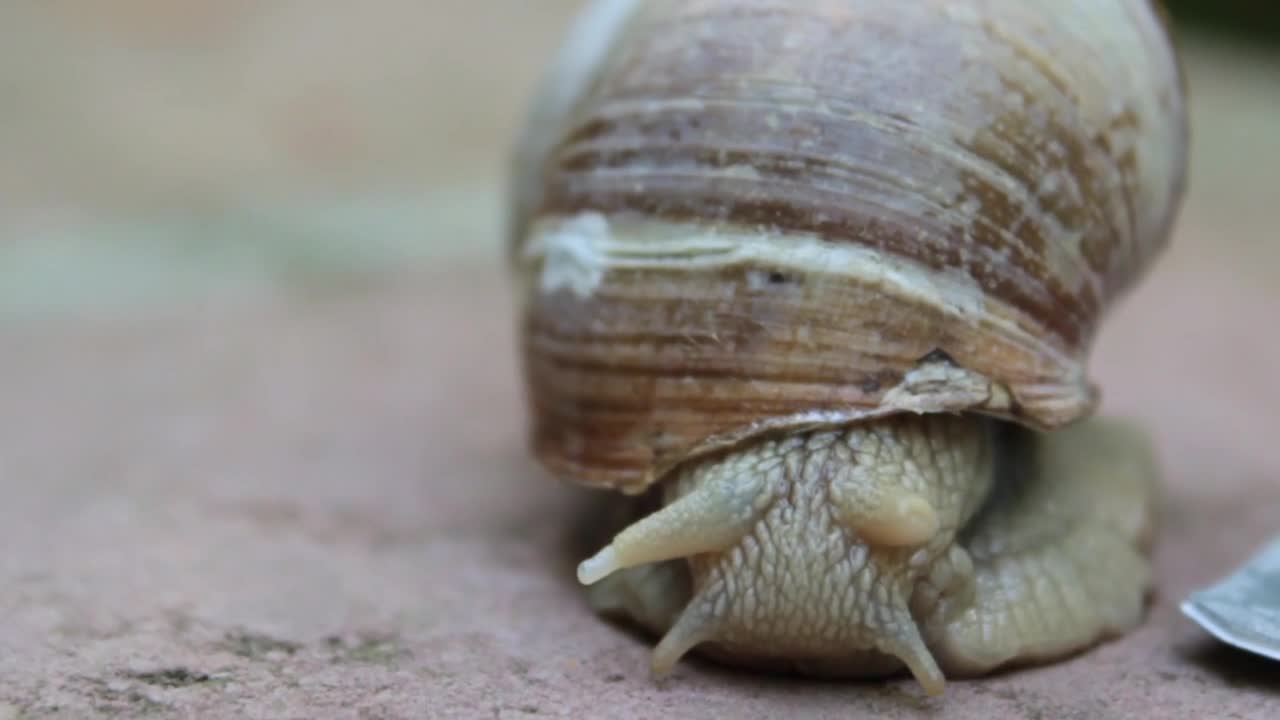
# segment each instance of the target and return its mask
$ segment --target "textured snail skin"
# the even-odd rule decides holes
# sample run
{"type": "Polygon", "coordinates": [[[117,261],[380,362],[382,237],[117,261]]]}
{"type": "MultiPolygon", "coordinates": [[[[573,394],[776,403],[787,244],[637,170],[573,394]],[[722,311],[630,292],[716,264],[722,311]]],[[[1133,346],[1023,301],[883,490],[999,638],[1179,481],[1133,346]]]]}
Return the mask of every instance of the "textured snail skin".
{"type": "Polygon", "coordinates": [[[1060,655],[1136,624],[1149,575],[1141,553],[1154,462],[1140,435],[1089,419],[1099,396],[1086,373],[1090,345],[1108,306],[1136,282],[1167,242],[1185,186],[1188,131],[1182,77],[1159,7],[1148,0],[1087,0],[1064,12],[1058,0],[688,0],[601,0],[590,5],[564,47],[518,145],[510,231],[511,255],[520,284],[522,354],[535,456],[557,477],[634,496],[660,492],[669,504],[625,531],[579,572],[602,609],[614,608],[665,636],[654,657],[661,670],[692,647],[730,662],[862,675],[906,666],[933,692],[943,677],[1060,655]],[[733,561],[762,536],[791,538],[792,548],[769,562],[733,561]],[[916,477],[911,493],[891,493],[892,484],[844,485],[833,479],[856,469],[875,477],[916,477]],[[752,470],[784,458],[806,467],[768,482],[752,470]],[[862,437],[880,438],[889,455],[866,454],[862,437]],[[1108,524],[1118,515],[1131,520],[1123,532],[1108,524]],[[854,621],[887,612],[878,626],[854,621]],[[791,574],[773,572],[785,556],[791,574]]]}

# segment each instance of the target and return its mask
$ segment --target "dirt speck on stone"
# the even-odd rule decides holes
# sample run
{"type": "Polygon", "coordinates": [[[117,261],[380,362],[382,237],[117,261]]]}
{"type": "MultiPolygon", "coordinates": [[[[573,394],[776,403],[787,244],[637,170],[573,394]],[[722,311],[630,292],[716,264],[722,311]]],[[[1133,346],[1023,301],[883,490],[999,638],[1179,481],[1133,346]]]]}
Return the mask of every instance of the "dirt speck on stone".
{"type": "Polygon", "coordinates": [[[146,684],[169,688],[178,688],[213,681],[213,677],[206,673],[193,671],[183,667],[174,667],[159,670],[145,671],[135,671],[126,673],[127,677],[146,684]]]}
{"type": "Polygon", "coordinates": [[[331,636],[324,640],[325,648],[332,653],[334,662],[354,662],[387,665],[411,659],[411,653],[401,646],[393,635],[357,634],[353,637],[331,636]]]}
{"type": "Polygon", "coordinates": [[[225,649],[241,657],[257,660],[277,660],[295,653],[301,648],[301,644],[268,636],[264,634],[241,631],[234,631],[227,634],[221,645],[225,649]]]}

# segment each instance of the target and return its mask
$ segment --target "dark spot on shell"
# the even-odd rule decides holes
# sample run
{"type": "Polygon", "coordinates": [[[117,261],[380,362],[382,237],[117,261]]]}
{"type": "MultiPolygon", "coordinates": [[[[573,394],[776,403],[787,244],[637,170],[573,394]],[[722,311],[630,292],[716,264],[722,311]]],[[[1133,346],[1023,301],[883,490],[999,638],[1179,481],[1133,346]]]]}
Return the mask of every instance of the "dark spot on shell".
{"type": "Polygon", "coordinates": [[[617,123],[607,120],[595,118],[575,130],[566,138],[565,143],[570,144],[587,142],[617,131],[617,123]]]}
{"type": "Polygon", "coordinates": [[[943,363],[953,365],[957,364],[953,358],[946,352],[940,348],[935,348],[920,358],[917,363],[921,365],[936,363],[943,363]]]}
{"type": "Polygon", "coordinates": [[[776,285],[788,282],[788,278],[784,273],[777,271],[771,271],[768,276],[768,283],[776,285]]]}
{"type": "Polygon", "coordinates": [[[864,378],[861,383],[861,388],[864,393],[871,394],[879,391],[882,387],[880,379],[876,376],[872,375],[864,378]]]}

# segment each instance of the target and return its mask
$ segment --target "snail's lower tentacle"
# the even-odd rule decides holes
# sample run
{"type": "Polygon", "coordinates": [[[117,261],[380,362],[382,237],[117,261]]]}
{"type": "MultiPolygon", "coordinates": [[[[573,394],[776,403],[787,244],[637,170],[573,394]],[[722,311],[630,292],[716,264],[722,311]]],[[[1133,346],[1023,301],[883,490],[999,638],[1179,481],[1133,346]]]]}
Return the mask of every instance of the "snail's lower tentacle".
{"type": "Polygon", "coordinates": [[[907,667],[913,676],[929,695],[940,695],[945,688],[945,679],[942,672],[925,642],[914,619],[907,608],[905,602],[899,601],[889,619],[889,626],[882,629],[883,634],[876,648],[901,660],[907,667]]]}
{"type": "Polygon", "coordinates": [[[715,639],[718,631],[718,622],[713,603],[704,591],[693,598],[670,629],[666,632],[652,654],[651,665],[654,674],[659,677],[668,675],[680,659],[693,648],[701,643],[715,639]]]}

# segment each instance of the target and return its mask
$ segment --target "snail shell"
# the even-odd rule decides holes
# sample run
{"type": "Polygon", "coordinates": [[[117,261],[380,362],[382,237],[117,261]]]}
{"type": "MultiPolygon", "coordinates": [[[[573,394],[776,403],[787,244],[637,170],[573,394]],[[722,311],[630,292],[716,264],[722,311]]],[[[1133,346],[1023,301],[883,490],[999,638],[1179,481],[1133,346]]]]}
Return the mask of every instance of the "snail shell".
{"type": "Polygon", "coordinates": [[[944,674],[982,673],[1010,661],[1058,657],[1136,625],[1151,575],[1141,550],[1150,537],[1153,457],[1140,432],[1090,417],[1099,397],[1086,371],[1091,345],[1108,307],[1133,285],[1166,245],[1185,187],[1188,133],[1183,80],[1162,11],[1153,0],[1086,0],[1063,12],[1059,0],[689,0],[598,0],[581,16],[538,99],[518,146],[509,246],[520,283],[522,350],[535,455],[548,470],[576,483],[658,498],[664,507],[634,523],[578,568],[596,609],[620,612],[663,637],[653,655],[660,674],[695,646],[737,664],[866,677],[906,666],[930,693],[942,692],[944,674]]]}
{"type": "Polygon", "coordinates": [[[1158,8],[1146,0],[1095,0],[1062,12],[1057,0],[878,2],[661,1],[596,3],[585,13],[558,61],[522,138],[510,242],[524,283],[524,349],[537,455],[554,473],[586,484],[639,493],[680,461],[770,430],[827,425],[898,411],[976,410],[1042,429],[1057,428],[1091,413],[1098,396],[1086,368],[1091,342],[1108,305],[1134,282],[1165,244],[1185,185],[1187,128],[1182,77],[1158,8]]]}

